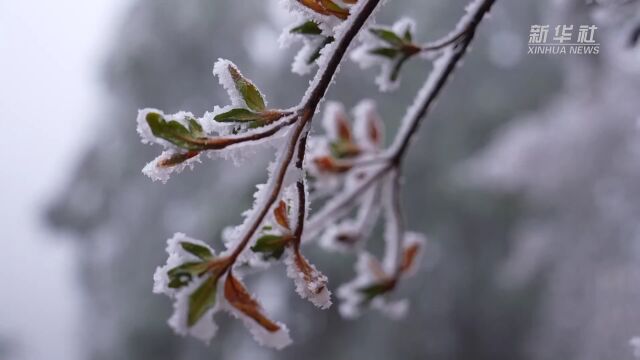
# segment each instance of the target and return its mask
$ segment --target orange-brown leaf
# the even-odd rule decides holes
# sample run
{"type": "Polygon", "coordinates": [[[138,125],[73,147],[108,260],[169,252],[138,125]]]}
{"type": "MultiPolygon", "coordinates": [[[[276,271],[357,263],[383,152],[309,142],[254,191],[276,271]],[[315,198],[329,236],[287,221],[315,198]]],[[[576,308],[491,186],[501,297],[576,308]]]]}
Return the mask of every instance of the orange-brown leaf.
{"type": "Polygon", "coordinates": [[[337,17],[338,18],[343,20],[347,19],[350,13],[348,9],[344,8],[341,7],[331,0],[320,0],[321,5],[325,8],[324,9],[332,15],[337,17]]]}
{"type": "Polygon", "coordinates": [[[371,143],[376,145],[380,145],[381,139],[381,132],[379,128],[378,127],[379,123],[375,119],[371,118],[369,118],[368,123],[368,136],[371,143]]]}
{"type": "Polygon", "coordinates": [[[288,217],[287,214],[287,207],[286,203],[282,200],[281,199],[278,205],[274,210],[273,212],[276,222],[283,227],[288,230],[291,230],[288,217]]]}
{"type": "MultiPolygon", "coordinates": [[[[311,283],[316,281],[317,273],[308,262],[304,256],[296,249],[295,252],[294,259],[296,266],[302,273],[304,279],[306,283],[311,283]]],[[[320,286],[314,291],[318,294],[324,290],[324,286],[320,286]]]]}
{"type": "Polygon", "coordinates": [[[316,166],[321,172],[338,173],[343,173],[349,171],[351,168],[351,166],[336,163],[332,157],[328,156],[320,157],[313,160],[316,166]]]}
{"type": "Polygon", "coordinates": [[[324,15],[329,15],[329,14],[318,0],[297,0],[299,3],[303,5],[317,13],[324,15]]]}
{"type": "Polygon", "coordinates": [[[181,163],[198,155],[200,151],[189,151],[185,153],[180,153],[174,154],[168,157],[163,159],[158,162],[158,166],[163,168],[172,167],[177,165],[181,163]]]}
{"type": "Polygon", "coordinates": [[[401,266],[400,270],[403,273],[411,269],[416,259],[420,246],[419,244],[412,244],[403,251],[401,266]]]}
{"type": "Polygon", "coordinates": [[[224,295],[229,304],[257,322],[261,326],[270,332],[277,332],[281,327],[263,315],[259,304],[248,292],[244,285],[230,273],[229,273],[225,282],[224,291],[224,295]]]}
{"type": "Polygon", "coordinates": [[[337,132],[339,139],[348,142],[350,142],[352,138],[350,125],[348,119],[341,113],[339,113],[335,119],[337,132]]]}

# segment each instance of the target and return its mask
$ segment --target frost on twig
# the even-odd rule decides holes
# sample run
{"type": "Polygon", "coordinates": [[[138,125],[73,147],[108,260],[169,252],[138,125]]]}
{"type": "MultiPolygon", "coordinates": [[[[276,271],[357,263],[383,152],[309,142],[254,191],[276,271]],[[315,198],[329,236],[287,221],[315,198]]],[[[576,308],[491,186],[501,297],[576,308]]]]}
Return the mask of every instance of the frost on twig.
{"type": "Polygon", "coordinates": [[[406,233],[404,237],[401,261],[397,273],[389,273],[384,267],[381,262],[368,252],[361,252],[355,267],[356,277],[351,281],[343,285],[338,289],[337,294],[341,301],[339,308],[340,314],[346,318],[351,319],[359,317],[366,308],[376,309],[393,319],[399,319],[405,315],[409,304],[407,299],[391,300],[390,295],[401,279],[406,279],[415,273],[420,262],[420,258],[425,241],[424,237],[420,234],[414,233],[406,233]]]}
{"type": "Polygon", "coordinates": [[[328,0],[284,0],[283,2],[296,16],[296,21],[283,32],[280,38],[281,47],[287,47],[295,42],[300,41],[304,44],[295,57],[292,66],[292,71],[300,75],[310,74],[314,66],[318,64],[321,56],[327,53],[325,48],[336,40],[338,26],[349,17],[357,0],[338,1],[328,0]]]}
{"type": "Polygon", "coordinates": [[[147,108],[139,111],[137,121],[137,129],[143,143],[160,145],[166,150],[144,168],[143,172],[153,180],[167,181],[171,173],[182,171],[185,167],[193,168],[194,163],[199,162],[201,153],[215,150],[220,152],[236,150],[248,144],[259,145],[267,137],[275,134],[284,123],[280,120],[292,115],[292,111],[268,108],[265,97],[253,83],[244,76],[232,62],[221,59],[214,65],[214,73],[230,97],[231,105],[220,107],[214,107],[214,111],[199,118],[188,112],[181,111],[170,116],[159,110],[147,108]]]}

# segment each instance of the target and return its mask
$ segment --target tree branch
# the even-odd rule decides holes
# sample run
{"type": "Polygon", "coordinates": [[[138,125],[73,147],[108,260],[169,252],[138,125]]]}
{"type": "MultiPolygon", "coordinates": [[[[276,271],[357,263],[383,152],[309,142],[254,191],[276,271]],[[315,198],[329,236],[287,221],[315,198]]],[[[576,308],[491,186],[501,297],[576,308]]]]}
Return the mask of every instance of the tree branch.
{"type": "Polygon", "coordinates": [[[444,51],[440,58],[436,60],[439,65],[428,76],[424,85],[415,98],[414,103],[405,116],[400,129],[394,138],[392,145],[380,158],[383,164],[369,177],[353,188],[339,193],[314,215],[310,219],[307,226],[309,233],[304,238],[308,239],[317,234],[327,223],[352,209],[355,205],[355,200],[360,196],[371,186],[375,184],[391,170],[399,169],[412,139],[418,129],[421,122],[425,119],[435,100],[441,93],[447,81],[452,75],[459,62],[465,55],[469,45],[473,39],[477,28],[484,17],[490,10],[496,0],[476,0],[465,17],[458,22],[456,31],[450,40],[442,41],[448,48],[444,51]]]}
{"type": "MultiPolygon", "coordinates": [[[[286,173],[290,165],[302,134],[305,140],[308,133],[308,125],[311,121],[319,103],[324,96],[330,84],[352,41],[362,28],[381,0],[368,0],[359,12],[353,15],[354,19],[334,46],[328,50],[333,50],[325,67],[319,69],[312,86],[314,86],[308,93],[308,98],[303,100],[304,105],[300,111],[300,118],[291,132],[288,143],[285,149],[285,155],[275,171],[276,176],[271,178],[272,185],[266,201],[261,206],[239,244],[230,256],[233,262],[243,251],[273,205],[277,200],[282,189],[286,173]]],[[[299,153],[303,157],[306,149],[304,146],[299,153]]]]}

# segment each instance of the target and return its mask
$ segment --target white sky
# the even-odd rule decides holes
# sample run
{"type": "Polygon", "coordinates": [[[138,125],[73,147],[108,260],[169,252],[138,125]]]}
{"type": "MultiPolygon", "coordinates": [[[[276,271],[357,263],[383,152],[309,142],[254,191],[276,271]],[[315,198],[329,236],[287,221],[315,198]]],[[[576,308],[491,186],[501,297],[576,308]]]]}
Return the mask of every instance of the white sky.
{"type": "Polygon", "coordinates": [[[16,343],[16,353],[5,360],[80,360],[77,342],[80,318],[80,296],[75,281],[74,244],[62,235],[50,233],[42,223],[42,207],[68,176],[87,142],[82,138],[88,131],[103,92],[100,83],[100,67],[117,29],[119,19],[130,0],[0,0],[0,123],[3,129],[0,144],[0,223],[2,231],[0,254],[0,337],[16,343]]]}

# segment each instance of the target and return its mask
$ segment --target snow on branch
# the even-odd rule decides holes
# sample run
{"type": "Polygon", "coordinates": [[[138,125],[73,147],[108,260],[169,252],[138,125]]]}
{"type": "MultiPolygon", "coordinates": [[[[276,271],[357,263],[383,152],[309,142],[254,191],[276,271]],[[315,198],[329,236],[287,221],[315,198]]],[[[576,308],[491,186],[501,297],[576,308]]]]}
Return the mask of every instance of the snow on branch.
{"type": "Polygon", "coordinates": [[[356,317],[368,308],[375,308],[394,318],[402,316],[408,308],[408,300],[389,300],[400,282],[415,273],[426,240],[422,235],[406,231],[400,198],[403,159],[412,137],[459,61],[464,55],[483,16],[488,13],[494,0],[474,0],[453,33],[438,41],[421,45],[414,41],[414,23],[404,18],[389,28],[370,25],[381,0],[284,0],[283,4],[298,15],[297,23],[286,29],[282,41],[301,39],[304,45],[294,62],[293,70],[304,74],[314,67],[319,68],[298,104],[288,108],[269,107],[265,93],[230,60],[219,59],[214,66],[213,73],[229,96],[229,104],[217,107],[200,117],[188,112],[168,114],[156,109],[140,109],[137,121],[142,142],[162,147],[164,152],[142,170],[153,179],[166,182],[171,174],[194,166],[204,156],[230,158],[239,163],[252,150],[267,145],[275,147],[275,160],[268,165],[266,182],[257,186],[252,207],[243,214],[244,220],[240,225],[226,228],[222,234],[224,249],[217,254],[208,244],[179,233],[168,240],[168,262],[154,274],[154,292],[165,294],[174,300],[174,313],[168,323],[180,335],[191,335],[207,342],[218,332],[212,317],[222,309],[241,320],[259,344],[280,349],[292,343],[287,326],[271,319],[242,282],[240,267],[261,269],[282,261],[297,293],[321,309],[328,309],[332,303],[328,278],[302,254],[302,244],[318,237],[326,249],[359,252],[354,280],[338,288],[337,295],[342,301],[339,311],[346,317],[356,317]],[[384,90],[397,86],[402,64],[418,53],[438,52],[434,67],[405,117],[389,149],[384,149],[384,127],[373,100],[362,100],[349,115],[341,103],[327,102],[323,122],[326,135],[309,136],[311,123],[353,42],[362,32],[364,41],[351,57],[357,59],[383,58],[384,90]],[[380,218],[384,219],[385,253],[381,261],[365,251],[365,243],[380,218]],[[310,202],[313,196],[327,196],[322,208],[310,215],[310,202]]]}

